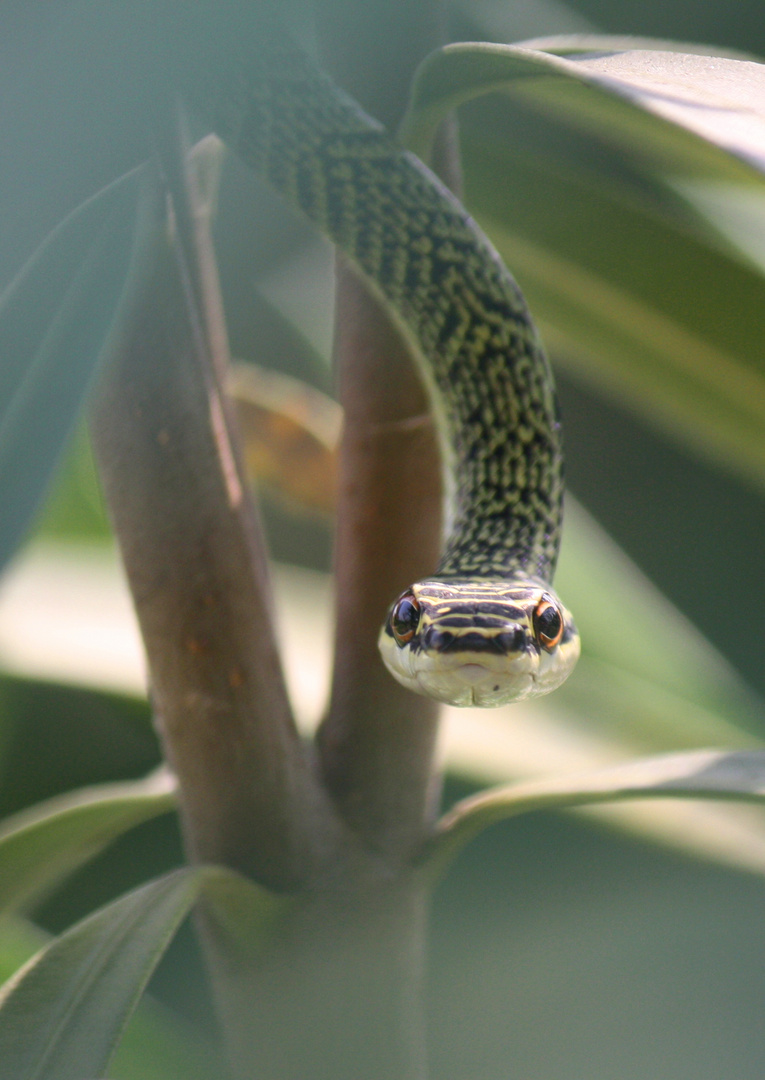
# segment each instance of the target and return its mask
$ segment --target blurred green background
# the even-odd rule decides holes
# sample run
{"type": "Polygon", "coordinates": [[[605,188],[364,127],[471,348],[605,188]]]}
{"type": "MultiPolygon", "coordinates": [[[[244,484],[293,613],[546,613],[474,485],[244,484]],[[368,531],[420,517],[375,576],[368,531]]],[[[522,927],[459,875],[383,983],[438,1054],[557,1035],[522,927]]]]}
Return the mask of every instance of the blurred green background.
{"type": "MultiPolygon", "coordinates": [[[[650,837],[615,831],[611,818],[539,814],[492,829],[462,855],[435,897],[428,994],[433,1080],[707,1080],[760,1078],[765,1060],[765,936],[762,917],[765,887],[754,858],[737,870],[650,837]]],[[[503,247],[552,347],[565,423],[569,489],[631,559],[736,670],[721,677],[720,742],[740,723],[740,746],[761,743],[765,729],[757,695],[765,695],[764,485],[710,451],[643,403],[630,403],[630,388],[567,355],[542,271],[524,270],[503,247]]],[[[482,222],[509,221],[516,236],[582,263],[628,292],[747,358],[762,373],[763,270],[716,247],[678,196],[602,140],[541,119],[535,109],[495,97],[463,109],[461,134],[467,205],[482,222]]],[[[78,56],[87,4],[33,5],[7,0],[0,55],[0,132],[6,164],[0,179],[0,282],[5,283],[63,215],[132,162],[124,109],[105,95],[94,112],[88,81],[101,74],[115,95],[125,90],[124,43],[89,41],[81,79],[50,107],[49,51],[78,56]],[[25,176],[51,170],[45,203],[25,208],[25,176]],[[115,129],[103,158],[87,154],[94,128],[115,129]]],[[[234,161],[225,160],[215,233],[233,356],[276,367],[330,392],[331,258],[328,248],[234,161]]],[[[138,698],[18,675],[9,669],[0,680],[0,807],[4,814],[73,786],[143,774],[159,760],[148,705],[138,698]]],[[[453,39],[505,41],[572,32],[625,33],[707,43],[765,56],[765,28],[759,3],[657,3],[466,0],[443,9],[453,39]]],[[[154,1023],[158,1038],[129,1038],[109,1075],[134,1080],[195,1074],[185,1054],[215,1061],[215,1033],[197,948],[188,929],[175,942],[150,987],[154,1001],[133,1028],[154,1023]]],[[[165,819],[140,827],[82,872],[39,913],[39,926],[55,932],[110,897],[183,860],[175,823],[165,819]]],[[[36,540],[109,542],[84,429],[78,428],[36,530],[36,540]]],[[[605,715],[582,681],[550,716],[565,729],[603,736],[605,747],[648,750],[695,744],[701,723],[672,732],[670,721],[640,721],[641,700],[621,717],[605,715]]],[[[328,571],[332,540],[327,526],[298,516],[266,496],[263,505],[272,550],[281,561],[328,571]]],[[[323,15],[364,39],[409,0],[347,6],[333,0],[323,15]]],[[[665,651],[684,647],[684,623],[665,622],[650,587],[637,583],[646,606],[641,633],[665,651]]],[[[618,642],[633,622],[631,601],[599,596],[597,617],[618,642]]],[[[447,803],[485,777],[464,763],[445,784],[447,803]]],[[[311,40],[308,4],[289,4],[303,37],[311,40]]],[[[763,821],[751,816],[736,844],[762,834],[763,821]]],[[[12,927],[0,945],[4,965],[18,947],[12,927]]],[[[140,127],[140,106],[129,113],[140,127]]],[[[141,87],[127,87],[140,103],[141,87]]]]}

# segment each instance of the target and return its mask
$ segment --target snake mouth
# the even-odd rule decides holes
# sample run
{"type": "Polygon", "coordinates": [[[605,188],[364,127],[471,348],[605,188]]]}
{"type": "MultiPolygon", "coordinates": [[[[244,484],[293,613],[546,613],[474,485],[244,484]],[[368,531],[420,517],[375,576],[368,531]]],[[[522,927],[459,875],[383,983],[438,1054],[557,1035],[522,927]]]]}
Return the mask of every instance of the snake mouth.
{"type": "Polygon", "coordinates": [[[418,671],[411,674],[419,691],[445,703],[460,707],[501,705],[528,696],[534,689],[537,658],[526,653],[511,658],[495,653],[482,653],[474,658],[450,654],[431,654],[427,663],[421,663],[418,671]]]}
{"type": "Polygon", "coordinates": [[[445,703],[460,707],[490,707],[521,699],[533,692],[535,679],[534,672],[529,670],[513,671],[494,671],[480,664],[467,663],[440,673],[441,679],[427,678],[419,681],[425,690],[433,696],[437,696],[445,703]]]}
{"type": "Polygon", "coordinates": [[[464,706],[481,707],[495,705],[502,702],[506,699],[509,685],[512,685],[513,697],[523,697],[532,689],[535,679],[535,673],[529,670],[511,673],[506,670],[500,674],[479,664],[467,663],[453,671],[463,687],[462,700],[452,702],[464,706]]]}
{"type": "Polygon", "coordinates": [[[455,669],[455,674],[466,684],[473,686],[484,681],[490,673],[483,665],[472,663],[466,663],[455,669]]]}

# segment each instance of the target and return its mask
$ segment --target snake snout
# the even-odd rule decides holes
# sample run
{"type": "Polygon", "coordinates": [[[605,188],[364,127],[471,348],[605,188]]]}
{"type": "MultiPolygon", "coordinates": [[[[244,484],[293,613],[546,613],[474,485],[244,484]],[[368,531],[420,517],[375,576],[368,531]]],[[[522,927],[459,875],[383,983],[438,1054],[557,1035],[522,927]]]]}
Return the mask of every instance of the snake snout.
{"type": "Polygon", "coordinates": [[[474,653],[491,653],[505,656],[510,654],[526,651],[529,641],[527,633],[522,627],[510,624],[506,629],[492,632],[472,630],[457,634],[434,626],[429,628],[422,637],[422,645],[426,650],[440,654],[461,652],[474,653]]]}
{"type": "Polygon", "coordinates": [[[500,651],[505,654],[526,652],[531,642],[528,632],[522,627],[516,625],[497,635],[496,640],[500,651]]]}
{"type": "Polygon", "coordinates": [[[422,637],[422,646],[427,650],[433,652],[443,653],[453,648],[458,640],[455,634],[447,630],[442,630],[435,627],[429,627],[422,637]]]}

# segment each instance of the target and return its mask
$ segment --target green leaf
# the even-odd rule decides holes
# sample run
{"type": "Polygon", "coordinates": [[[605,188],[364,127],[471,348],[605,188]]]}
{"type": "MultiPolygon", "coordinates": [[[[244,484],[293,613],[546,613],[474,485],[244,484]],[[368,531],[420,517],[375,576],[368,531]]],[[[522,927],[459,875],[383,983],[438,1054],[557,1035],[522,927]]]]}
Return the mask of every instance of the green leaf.
{"type": "MultiPolygon", "coordinates": [[[[667,46],[616,53],[611,39],[588,38],[582,55],[574,37],[568,59],[528,48],[496,45],[456,45],[434,54],[420,69],[403,132],[409,146],[426,154],[435,125],[453,107],[500,90],[502,94],[466,109],[460,120],[467,203],[520,281],[550,350],[576,374],[678,437],[762,487],[765,483],[765,370],[762,365],[760,323],[765,294],[765,67],[758,63],[665,51],[667,46]]],[[[564,38],[550,45],[564,52],[564,38]]]]}
{"type": "MultiPolygon", "coordinates": [[[[542,776],[588,773],[634,757],[714,746],[737,750],[760,749],[765,729],[765,705],[714,647],[645,576],[574,500],[567,496],[564,536],[556,587],[575,616],[581,634],[583,653],[570,679],[552,695],[499,710],[447,710],[443,736],[445,758],[451,771],[476,784],[519,782],[542,776]]],[[[623,802],[597,812],[598,822],[708,859],[762,874],[765,863],[765,843],[759,811],[733,804],[681,805],[665,800],[658,804],[623,802]]]]}
{"type": "Polygon", "coordinates": [[[563,809],[630,799],[653,798],[663,796],[765,802],[765,751],[728,752],[719,750],[698,750],[635,761],[590,773],[538,781],[492,789],[458,802],[440,822],[437,836],[425,855],[426,872],[436,874],[442,872],[468,841],[493,824],[521,814],[544,809],[563,809]]]}
{"type": "Polygon", "coordinates": [[[43,509],[42,514],[35,527],[35,538],[46,537],[83,541],[107,541],[112,535],[99,484],[86,424],[81,421],[76,428],[43,509]]]}
{"type": "Polygon", "coordinates": [[[718,44],[707,44],[682,40],[653,38],[644,36],[603,34],[588,32],[571,32],[523,40],[520,45],[524,48],[566,57],[575,58],[577,54],[612,53],[621,53],[629,51],[668,52],[731,59],[759,63],[762,58],[754,54],[718,44]]]}
{"type": "Polygon", "coordinates": [[[15,1080],[80,1080],[84,1075],[101,1076],[122,1031],[156,965],[196,899],[205,879],[223,872],[202,869],[182,869],[136,889],[94,913],[46,946],[0,990],[0,1058],[7,1075],[15,1080]]]}
{"type": "MultiPolygon", "coordinates": [[[[555,206],[577,206],[575,223],[562,221],[553,212],[537,232],[533,212],[526,215],[523,225],[511,229],[495,212],[496,197],[476,195],[483,211],[475,210],[503,257],[514,267],[551,352],[559,363],[609,397],[614,397],[675,437],[762,487],[765,483],[765,378],[754,355],[756,311],[765,298],[762,279],[723,255],[638,212],[616,206],[604,191],[591,200],[582,184],[548,173],[537,187],[555,206]],[[724,316],[723,309],[736,296],[737,319],[724,316]],[[600,249],[592,253],[583,238],[588,232],[600,249]],[[618,249],[630,251],[630,258],[614,257],[618,249]],[[618,224],[609,233],[609,225],[618,217],[618,224]],[[716,330],[706,325],[716,317],[716,330]]],[[[536,168],[519,166],[513,183],[531,185],[536,168]]],[[[492,168],[485,158],[474,158],[475,167],[492,168]]]]}
{"type": "Polygon", "coordinates": [[[138,169],[101,191],[65,219],[43,244],[0,298],[0,488],[3,492],[3,513],[0,522],[0,567],[5,563],[25,534],[38,507],[78,415],[125,282],[129,266],[137,197],[142,171],[138,169]]]}
{"type": "Polygon", "coordinates": [[[221,874],[206,880],[204,888],[205,910],[216,930],[218,946],[225,949],[238,965],[248,965],[261,953],[278,925],[292,909],[299,905],[300,901],[290,894],[277,894],[240,875],[233,873],[221,874]]]}
{"type": "Polygon", "coordinates": [[[571,496],[567,497],[563,548],[555,584],[575,616],[582,641],[582,655],[573,676],[550,699],[550,710],[562,712],[592,736],[599,732],[638,753],[659,752],[714,744],[753,750],[765,736],[765,704],[744,682],[730,664],[650,581],[571,496]],[[630,617],[614,618],[614,612],[628,612],[630,617]]]}
{"type": "Polygon", "coordinates": [[[45,932],[22,917],[11,916],[0,920],[0,985],[6,982],[24,964],[47,943],[49,937],[45,932]]]}
{"type": "Polygon", "coordinates": [[[66,794],[21,812],[0,824],[0,913],[4,916],[37,903],[74,871],[96,855],[115,839],[136,825],[173,808],[175,804],[175,782],[168,772],[160,771],[145,780],[110,784],[66,794]]]}
{"type": "Polygon", "coordinates": [[[197,1028],[174,1011],[145,993],[128,1025],[109,1065],[110,1080],[206,1080],[227,1080],[228,1072],[221,1048],[199,1032],[197,1028]]]}
{"type": "Polygon", "coordinates": [[[400,134],[407,147],[427,157],[436,126],[453,109],[477,97],[502,90],[528,101],[580,129],[594,131],[653,170],[739,180],[754,179],[765,170],[765,66],[754,62],[661,50],[631,49],[619,52],[604,50],[562,57],[528,47],[485,43],[458,43],[430,54],[418,71],[400,134]]]}
{"type": "MultiPolygon", "coordinates": [[[[114,1080],[166,1080],[182,1077],[186,1080],[221,1080],[227,1073],[220,1051],[175,1011],[146,994],[133,1015],[110,1065],[109,1074],[114,1080]]],[[[4,982],[45,945],[50,941],[50,937],[23,918],[11,916],[0,921],[0,983],[4,982]]]]}

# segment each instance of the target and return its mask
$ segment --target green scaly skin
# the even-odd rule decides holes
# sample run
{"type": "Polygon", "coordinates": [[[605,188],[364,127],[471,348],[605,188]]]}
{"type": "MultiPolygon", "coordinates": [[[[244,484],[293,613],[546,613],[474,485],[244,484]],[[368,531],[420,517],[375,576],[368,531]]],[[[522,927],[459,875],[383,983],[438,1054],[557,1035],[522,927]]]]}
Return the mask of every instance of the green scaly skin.
{"type": "MultiPolygon", "coordinates": [[[[449,650],[431,650],[417,628],[416,642],[398,640],[389,621],[380,636],[383,655],[394,676],[417,691],[459,704],[500,704],[553,686],[515,687],[511,670],[508,684],[482,695],[453,689],[461,667],[484,665],[486,648],[478,642],[507,631],[480,618],[485,589],[479,598],[469,594],[469,583],[492,581],[524,589],[523,621],[528,636],[509,656],[509,669],[518,659],[518,651],[543,653],[534,630],[534,611],[542,594],[552,598],[565,622],[565,678],[579,651],[573,622],[549,589],[559,549],[563,490],[561,433],[552,375],[520,290],[488,241],[457,200],[417,158],[401,149],[382,127],[330,81],[275,25],[261,5],[251,5],[252,33],[227,33],[219,5],[210,5],[210,32],[201,40],[192,40],[181,3],[161,4],[172,49],[183,61],[175,75],[188,102],[243,161],[295,206],[354,261],[391,310],[413,346],[431,396],[443,446],[450,514],[446,543],[433,580],[458,587],[452,602],[477,615],[470,630],[453,629],[449,650]],[[434,684],[432,667],[425,686],[408,661],[427,655],[447,672],[446,690],[434,684]]],[[[418,609],[431,602],[413,586],[418,609]]]]}

